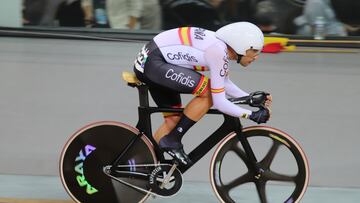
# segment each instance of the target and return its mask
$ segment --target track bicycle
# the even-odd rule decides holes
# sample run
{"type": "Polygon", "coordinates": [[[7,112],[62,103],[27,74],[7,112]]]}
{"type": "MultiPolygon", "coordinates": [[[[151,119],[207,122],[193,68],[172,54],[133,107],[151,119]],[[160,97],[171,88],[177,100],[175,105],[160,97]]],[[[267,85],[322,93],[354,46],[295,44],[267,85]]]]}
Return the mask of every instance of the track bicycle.
{"type": "MultiPolygon", "coordinates": [[[[216,130],[188,154],[194,164],[184,166],[164,155],[152,137],[151,114],[162,112],[182,112],[183,108],[167,108],[153,107],[149,106],[148,88],[145,84],[139,81],[134,74],[125,71],[122,76],[129,86],[137,88],[139,95],[138,120],[136,128],[120,122],[110,121],[103,121],[90,124],[82,128],[72,135],[65,145],[62,151],[59,164],[61,181],[66,191],[75,202],[90,203],[122,203],[145,202],[150,196],[170,197],[176,194],[181,188],[183,182],[182,175],[213,148],[217,145],[210,164],[210,181],[214,192],[219,201],[227,203],[240,202],[250,202],[244,197],[253,194],[254,201],[263,203],[274,202],[283,202],[288,203],[299,202],[306,190],[309,180],[309,165],[304,152],[296,141],[287,134],[275,128],[264,126],[255,126],[243,128],[239,118],[226,115],[212,108],[207,113],[223,116],[224,121],[216,130]],[[281,191],[281,198],[279,194],[278,187],[287,188],[281,191]],[[273,199],[274,195],[279,199],[273,199]]],[[[234,104],[247,104],[254,107],[264,108],[266,93],[262,92],[255,92],[246,97],[231,99],[234,104]]]]}

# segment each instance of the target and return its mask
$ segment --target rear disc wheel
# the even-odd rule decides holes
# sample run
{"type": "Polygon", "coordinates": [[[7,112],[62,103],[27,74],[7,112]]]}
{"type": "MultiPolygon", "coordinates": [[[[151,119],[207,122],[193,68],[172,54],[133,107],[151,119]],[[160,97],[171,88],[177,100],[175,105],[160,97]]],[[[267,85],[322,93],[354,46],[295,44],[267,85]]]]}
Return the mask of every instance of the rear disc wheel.
{"type": "MultiPolygon", "coordinates": [[[[98,203],[98,202],[115,203],[133,203],[141,201],[146,195],[145,193],[125,185],[111,178],[104,173],[104,166],[111,166],[132,139],[139,134],[138,130],[125,124],[117,122],[99,122],[87,126],[75,133],[69,140],[62,151],[60,161],[60,172],[61,180],[67,192],[75,202],[98,203]]],[[[143,171],[143,166],[141,169],[136,167],[137,164],[157,164],[156,156],[151,143],[145,136],[141,136],[130,149],[122,158],[119,164],[124,165],[130,165],[129,170],[135,173],[138,169],[143,171]]],[[[148,179],[120,178],[121,180],[144,189],[148,188],[148,179]]]]}

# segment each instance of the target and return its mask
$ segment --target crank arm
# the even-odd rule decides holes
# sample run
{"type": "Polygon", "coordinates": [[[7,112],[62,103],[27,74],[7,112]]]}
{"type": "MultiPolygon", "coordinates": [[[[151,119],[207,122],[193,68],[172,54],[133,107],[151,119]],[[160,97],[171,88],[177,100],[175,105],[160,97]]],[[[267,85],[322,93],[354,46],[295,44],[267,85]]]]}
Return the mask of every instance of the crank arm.
{"type": "Polygon", "coordinates": [[[161,189],[164,188],[165,185],[168,184],[171,178],[171,177],[175,170],[178,165],[177,164],[173,164],[173,165],[170,170],[166,177],[165,177],[164,181],[161,185],[160,187],[161,189]]]}

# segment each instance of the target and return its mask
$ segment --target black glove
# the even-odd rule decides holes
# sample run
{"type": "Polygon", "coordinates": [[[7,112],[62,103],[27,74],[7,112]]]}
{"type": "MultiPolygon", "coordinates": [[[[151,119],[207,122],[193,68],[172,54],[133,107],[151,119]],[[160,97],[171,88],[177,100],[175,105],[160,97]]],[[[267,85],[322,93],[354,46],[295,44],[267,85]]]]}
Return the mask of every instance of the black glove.
{"type": "Polygon", "coordinates": [[[270,116],[270,113],[268,109],[267,108],[263,108],[257,111],[253,112],[252,113],[249,117],[249,119],[250,119],[255,122],[259,124],[264,123],[265,123],[269,120],[270,116]]]}

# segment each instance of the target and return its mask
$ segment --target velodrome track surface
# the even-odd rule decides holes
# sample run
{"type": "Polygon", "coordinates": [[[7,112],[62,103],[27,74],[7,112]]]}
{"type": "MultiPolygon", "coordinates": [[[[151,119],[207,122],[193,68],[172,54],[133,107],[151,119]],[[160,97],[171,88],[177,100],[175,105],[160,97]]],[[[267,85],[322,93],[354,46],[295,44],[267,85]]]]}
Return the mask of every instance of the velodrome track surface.
{"type": "MultiPolygon", "coordinates": [[[[130,70],[135,57],[143,44],[93,41],[16,38],[0,38],[0,133],[1,137],[0,148],[0,174],[6,174],[34,176],[40,179],[44,176],[57,178],[59,154],[67,138],[78,129],[88,123],[101,120],[115,120],[134,125],[136,121],[137,92],[127,86],[120,78],[121,71],[130,70]]],[[[360,164],[357,157],[360,153],[358,127],[360,110],[357,106],[360,96],[360,54],[312,53],[282,53],[280,54],[262,54],[259,60],[246,69],[240,69],[232,62],[231,79],[246,91],[265,90],[272,93],[274,99],[272,120],[267,125],[278,128],[292,135],[302,146],[307,154],[311,170],[310,183],[311,187],[350,188],[355,191],[360,187],[358,171],[360,164]]],[[[185,150],[191,150],[212,131],[220,120],[212,117],[206,117],[195,126],[184,138],[185,150]]],[[[200,163],[185,174],[185,180],[207,182],[210,153],[200,163]]],[[[12,182],[21,182],[21,176],[3,176],[0,180],[12,182]]],[[[6,189],[1,188],[0,197],[9,198],[20,197],[15,195],[6,196],[6,189]]],[[[160,124],[160,115],[154,117],[155,126],[160,124]]],[[[52,199],[54,197],[36,196],[34,198],[52,199]]],[[[244,125],[254,125],[250,122],[244,121],[244,125]]],[[[191,97],[185,96],[184,103],[191,97]]],[[[56,188],[63,189],[57,184],[56,188]]],[[[315,202],[308,199],[307,202],[315,202]]]]}

